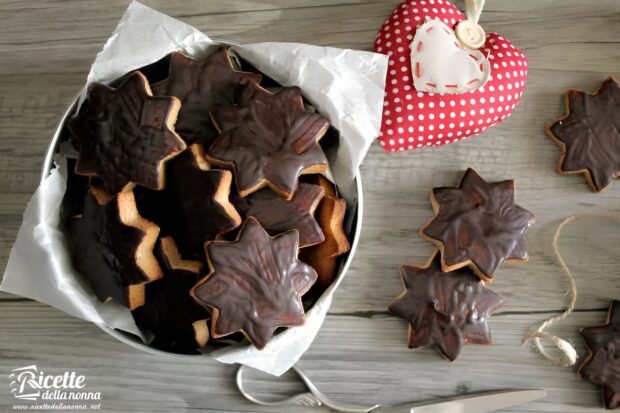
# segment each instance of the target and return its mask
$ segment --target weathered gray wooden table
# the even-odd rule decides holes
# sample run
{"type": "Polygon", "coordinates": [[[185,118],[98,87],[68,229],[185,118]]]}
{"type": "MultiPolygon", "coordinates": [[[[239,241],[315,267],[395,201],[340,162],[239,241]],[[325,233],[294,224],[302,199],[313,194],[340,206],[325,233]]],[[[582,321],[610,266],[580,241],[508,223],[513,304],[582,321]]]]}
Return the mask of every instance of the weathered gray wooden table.
{"type": "MultiPolygon", "coordinates": [[[[609,74],[620,76],[620,0],[489,0],[481,21],[486,30],[500,32],[525,51],[530,63],[528,85],[521,104],[507,121],[481,135],[447,147],[400,154],[384,154],[377,144],[372,147],[362,169],[366,202],[362,238],[353,265],[336,296],[326,321],[314,344],[299,363],[322,390],[340,401],[394,403],[448,396],[463,392],[516,387],[538,387],[548,389],[549,398],[511,410],[518,411],[584,412],[601,410],[600,389],[579,379],[574,368],[554,367],[519,343],[528,326],[563,309],[566,283],[550,252],[550,236],[561,219],[569,214],[620,211],[620,181],[600,194],[591,193],[582,177],[563,177],[553,172],[559,149],[544,135],[543,124],[563,113],[563,91],[573,86],[592,90],[609,74]],[[400,291],[398,264],[426,261],[433,247],[418,236],[418,230],[432,214],[427,195],[428,187],[455,184],[467,166],[474,167],[489,180],[516,178],[519,204],[537,214],[537,224],[527,235],[530,263],[503,266],[491,287],[505,297],[506,305],[492,318],[493,346],[467,346],[456,363],[448,364],[434,350],[408,351],[405,324],[386,313],[387,302],[400,291]]],[[[89,65],[128,4],[127,0],[20,1],[1,0],[0,13],[0,266],[4,268],[27,202],[38,183],[41,163],[51,134],[60,115],[84,81],[89,65]]],[[[266,411],[241,399],[233,383],[234,368],[205,359],[181,361],[144,354],[116,341],[91,324],[70,317],[50,307],[0,293],[0,410],[10,411],[14,400],[8,389],[9,370],[34,363],[50,374],[74,369],[87,376],[89,389],[102,392],[104,411],[266,411]]],[[[144,3],[181,19],[213,35],[243,42],[277,40],[370,50],[377,29],[398,1],[347,0],[183,1],[148,0],[144,3]]],[[[620,226],[600,220],[589,220],[567,227],[560,246],[577,279],[579,294],[576,313],[551,330],[573,341],[582,357],[585,350],[578,328],[603,323],[609,300],[620,297],[620,226]]],[[[269,391],[272,383],[251,383],[258,392],[269,391]]],[[[274,391],[284,393],[298,386],[281,384],[274,391]]]]}

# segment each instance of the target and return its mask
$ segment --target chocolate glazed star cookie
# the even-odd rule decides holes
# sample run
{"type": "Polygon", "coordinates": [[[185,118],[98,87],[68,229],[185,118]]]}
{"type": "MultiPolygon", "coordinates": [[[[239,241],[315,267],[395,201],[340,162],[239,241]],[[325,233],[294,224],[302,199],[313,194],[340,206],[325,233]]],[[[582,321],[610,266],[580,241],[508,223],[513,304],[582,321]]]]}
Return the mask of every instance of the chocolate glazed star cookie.
{"type": "Polygon", "coordinates": [[[481,281],[470,269],[466,268],[447,273],[442,271],[439,255],[435,253],[428,264],[422,267],[405,265],[400,268],[405,291],[395,298],[388,308],[391,312],[409,323],[408,334],[409,348],[416,348],[434,346],[450,361],[455,361],[465,343],[491,344],[491,336],[488,322],[489,316],[504,302],[501,297],[485,287],[481,281]]]}
{"type": "Polygon", "coordinates": [[[584,328],[581,333],[590,351],[589,355],[580,368],[579,373],[582,378],[598,385],[602,386],[604,402],[607,409],[615,409],[620,407],[620,301],[615,300],[610,304],[607,321],[607,324],[601,326],[584,328]]]}
{"type": "Polygon", "coordinates": [[[607,187],[614,179],[620,175],[620,87],[616,81],[610,77],[593,93],[588,93],[576,90],[569,90],[566,95],[566,115],[546,128],[547,134],[561,147],[561,156],[556,168],[559,174],[574,174],[583,173],[593,191],[598,192],[607,187]]]}
{"type": "Polygon", "coordinates": [[[515,201],[515,185],[513,180],[489,183],[485,181],[472,169],[468,168],[458,188],[446,187],[435,188],[429,193],[435,216],[421,231],[422,236],[434,242],[440,248],[443,270],[447,272],[469,265],[480,278],[486,281],[492,280],[495,272],[503,261],[526,261],[528,257],[523,234],[534,222],[534,215],[517,205],[515,201]]]}
{"type": "Polygon", "coordinates": [[[242,220],[236,209],[229,201],[229,197],[232,180],[232,172],[225,170],[212,169],[204,157],[204,152],[201,146],[193,143],[187,150],[170,162],[167,174],[169,184],[166,188],[166,194],[169,198],[169,203],[174,206],[172,213],[176,225],[172,226],[171,231],[182,252],[186,255],[194,257],[204,257],[204,241],[213,240],[218,235],[232,230],[238,227],[242,220]]]}
{"type": "Polygon", "coordinates": [[[201,270],[205,265],[199,261],[182,260],[172,237],[165,237],[160,239],[160,252],[162,264],[165,275],[160,279],[146,285],[146,303],[132,312],[138,326],[149,330],[156,335],[151,345],[168,351],[174,351],[180,353],[197,354],[196,349],[204,347],[209,340],[208,321],[211,317],[208,311],[193,300],[189,293],[191,289],[199,279],[201,270]]]}
{"type": "Polygon", "coordinates": [[[98,176],[109,193],[115,193],[135,184],[156,190],[164,188],[164,163],[186,148],[184,141],[175,133],[173,128],[180,106],[179,100],[174,97],[153,97],[146,78],[139,72],[134,72],[116,89],[97,83],[91,85],[86,99],[76,117],[69,120],[68,127],[74,138],[80,154],[74,171],[79,175],[98,176]]]}
{"type": "Polygon", "coordinates": [[[327,166],[327,159],[318,143],[329,127],[329,122],[319,114],[305,111],[300,90],[295,87],[284,88],[273,94],[257,85],[251,83],[246,85],[240,97],[238,105],[215,110],[212,115],[220,134],[208,150],[207,158],[211,163],[234,169],[238,193],[244,197],[267,185],[286,199],[291,199],[297,186],[299,174],[318,173],[325,171],[327,166]]]}
{"type": "Polygon", "coordinates": [[[254,218],[248,218],[241,230],[236,242],[214,241],[206,244],[206,252],[211,272],[192,289],[191,294],[197,302],[212,309],[213,319],[211,333],[212,338],[218,338],[240,331],[259,349],[264,348],[277,327],[302,325],[304,321],[304,311],[300,297],[307,292],[316,280],[317,275],[313,268],[297,260],[298,244],[298,232],[294,230],[286,232],[272,238],[268,234],[254,218]]]}
{"type": "Polygon", "coordinates": [[[180,99],[182,104],[177,123],[175,127],[177,131],[187,143],[200,143],[207,149],[218,134],[208,113],[220,106],[227,106],[235,104],[241,86],[248,82],[260,83],[261,75],[257,73],[242,72],[235,69],[227,48],[221,48],[204,58],[194,59],[179,52],[172,53],[171,58],[168,78],[153,85],[153,94],[163,96],[174,96],[180,99]]]}
{"type": "Polygon", "coordinates": [[[320,186],[300,183],[291,200],[287,201],[268,188],[264,188],[251,194],[246,197],[234,196],[232,202],[245,217],[254,217],[272,235],[295,229],[299,231],[299,247],[303,248],[323,242],[325,238],[321,229],[314,217],[315,209],[323,197],[324,191],[320,186]]]}
{"type": "Polygon", "coordinates": [[[124,191],[111,198],[102,188],[92,187],[85,201],[83,215],[72,218],[69,224],[69,233],[74,247],[73,260],[76,269],[87,278],[94,292],[101,301],[114,300],[128,307],[132,310],[144,304],[144,284],[161,278],[163,274],[157,260],[153,254],[153,248],[159,232],[158,226],[140,217],[138,213],[132,191],[124,191]]]}

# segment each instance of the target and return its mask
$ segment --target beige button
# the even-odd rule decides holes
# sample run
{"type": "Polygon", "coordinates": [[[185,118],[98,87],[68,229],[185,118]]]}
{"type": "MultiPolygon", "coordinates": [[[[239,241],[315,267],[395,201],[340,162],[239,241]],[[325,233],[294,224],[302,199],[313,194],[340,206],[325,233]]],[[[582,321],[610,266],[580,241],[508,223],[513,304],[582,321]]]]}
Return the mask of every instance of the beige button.
{"type": "Polygon", "coordinates": [[[469,20],[465,20],[458,23],[455,29],[455,33],[462,45],[468,47],[472,49],[477,49],[483,46],[486,39],[486,35],[484,31],[481,26],[469,20]]]}

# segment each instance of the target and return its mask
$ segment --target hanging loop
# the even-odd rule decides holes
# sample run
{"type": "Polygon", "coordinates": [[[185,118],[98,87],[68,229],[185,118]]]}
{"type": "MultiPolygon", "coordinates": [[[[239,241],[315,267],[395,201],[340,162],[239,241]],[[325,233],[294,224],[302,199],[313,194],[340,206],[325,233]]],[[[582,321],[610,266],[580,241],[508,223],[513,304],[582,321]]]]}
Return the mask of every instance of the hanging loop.
{"type": "Polygon", "coordinates": [[[486,34],[483,28],[478,23],[482,10],[484,6],[485,0],[465,0],[465,11],[467,19],[458,23],[455,28],[455,33],[461,44],[466,47],[473,49],[477,49],[483,46],[486,40],[486,34]]]}

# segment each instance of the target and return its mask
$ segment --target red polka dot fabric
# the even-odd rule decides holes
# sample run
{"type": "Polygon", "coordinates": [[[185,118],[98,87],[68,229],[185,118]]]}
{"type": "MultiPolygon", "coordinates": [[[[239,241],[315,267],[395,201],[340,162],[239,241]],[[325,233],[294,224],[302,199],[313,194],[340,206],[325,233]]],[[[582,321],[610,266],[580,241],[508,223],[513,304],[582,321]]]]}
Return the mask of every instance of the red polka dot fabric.
{"type": "Polygon", "coordinates": [[[485,45],[479,51],[489,58],[491,74],[486,84],[481,88],[461,94],[452,94],[417,92],[413,85],[410,48],[416,29],[429,19],[439,19],[453,29],[458,22],[466,18],[449,0],[409,0],[400,4],[380,28],[374,46],[374,51],[389,56],[382,126],[379,143],[387,151],[400,151],[447,144],[480,133],[509,116],[519,102],[526,84],[527,62],[525,55],[507,40],[496,33],[487,34],[485,45]]]}

